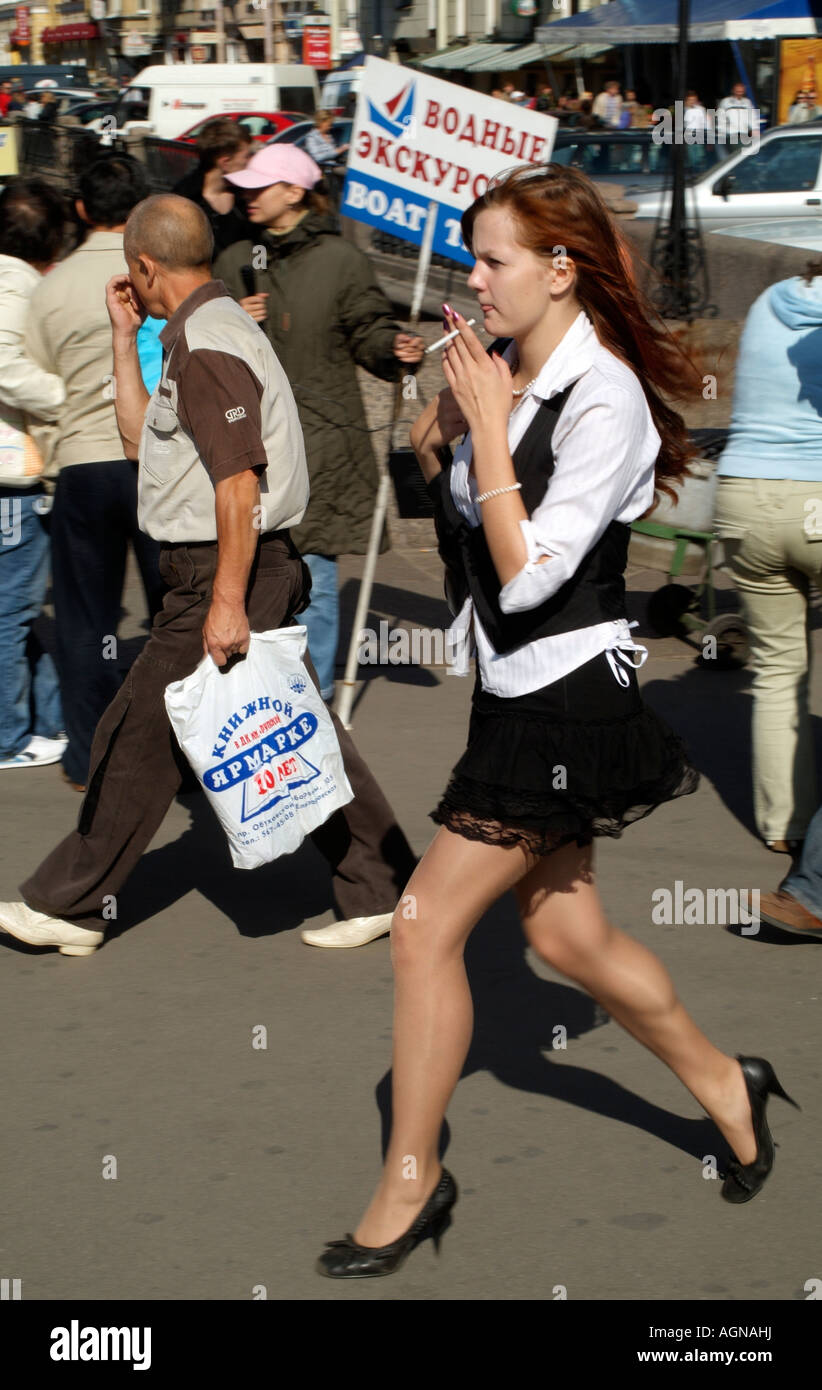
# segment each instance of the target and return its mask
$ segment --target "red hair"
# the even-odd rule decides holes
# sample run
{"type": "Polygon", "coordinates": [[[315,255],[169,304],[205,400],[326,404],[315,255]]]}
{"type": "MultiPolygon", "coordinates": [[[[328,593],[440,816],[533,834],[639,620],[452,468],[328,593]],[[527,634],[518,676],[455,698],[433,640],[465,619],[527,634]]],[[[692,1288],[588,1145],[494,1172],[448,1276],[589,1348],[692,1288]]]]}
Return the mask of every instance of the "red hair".
{"type": "Polygon", "coordinates": [[[631,249],[592,181],[578,170],[552,163],[537,170],[527,166],[516,169],[493,184],[462,214],[462,236],[470,252],[475,219],[484,209],[508,209],[515,220],[519,242],[537,255],[551,258],[561,248],[576,267],[575,295],[603,344],[635,372],[642,387],[661,443],[655,469],[656,482],[660,490],[676,498],[671,482],[684,478],[694,452],[683,418],[667,404],[662,393],[681,398],[688,382],[701,389],[701,377],[636,282],[631,249]]]}

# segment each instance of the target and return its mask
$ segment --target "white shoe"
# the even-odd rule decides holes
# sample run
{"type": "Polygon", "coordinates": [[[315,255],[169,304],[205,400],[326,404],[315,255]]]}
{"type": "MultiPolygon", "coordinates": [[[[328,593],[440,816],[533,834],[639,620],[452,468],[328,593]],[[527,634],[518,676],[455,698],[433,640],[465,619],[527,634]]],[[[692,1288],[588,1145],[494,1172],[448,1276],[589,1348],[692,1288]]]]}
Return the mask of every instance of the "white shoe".
{"type": "Polygon", "coordinates": [[[22,767],[43,766],[60,761],[67,745],[59,740],[52,740],[33,736],[27,746],[18,754],[11,758],[0,760],[0,770],[22,767]]]}
{"type": "Polygon", "coordinates": [[[393,913],[367,917],[361,917],[334,923],[327,927],[314,930],[302,930],[301,935],[303,942],[310,945],[333,948],[352,948],[366,944],[390,932],[393,913]]]}
{"type": "Polygon", "coordinates": [[[32,909],[24,902],[0,903],[0,929],[31,946],[57,947],[61,954],[72,956],[83,956],[92,954],[104,941],[104,933],[83,928],[61,919],[57,919],[32,909]]]}
{"type": "Polygon", "coordinates": [[[64,733],[59,733],[50,738],[42,736],[33,735],[29,743],[28,748],[46,751],[53,751],[58,746],[63,752],[68,745],[68,736],[64,733]]]}

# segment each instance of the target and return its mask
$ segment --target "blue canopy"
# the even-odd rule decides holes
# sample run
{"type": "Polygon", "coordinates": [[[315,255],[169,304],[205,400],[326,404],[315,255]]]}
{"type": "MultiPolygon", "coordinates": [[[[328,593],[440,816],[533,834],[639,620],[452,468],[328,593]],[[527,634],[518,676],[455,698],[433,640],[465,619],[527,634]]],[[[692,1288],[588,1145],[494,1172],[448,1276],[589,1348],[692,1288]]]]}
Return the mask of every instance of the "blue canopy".
{"type": "MultiPolygon", "coordinates": [[[[822,31],[822,0],[692,0],[689,27],[689,41],[765,39],[813,36],[822,31]]],[[[600,42],[614,45],[677,42],[679,32],[677,0],[612,0],[591,10],[537,27],[534,38],[543,44],[600,42]]]]}

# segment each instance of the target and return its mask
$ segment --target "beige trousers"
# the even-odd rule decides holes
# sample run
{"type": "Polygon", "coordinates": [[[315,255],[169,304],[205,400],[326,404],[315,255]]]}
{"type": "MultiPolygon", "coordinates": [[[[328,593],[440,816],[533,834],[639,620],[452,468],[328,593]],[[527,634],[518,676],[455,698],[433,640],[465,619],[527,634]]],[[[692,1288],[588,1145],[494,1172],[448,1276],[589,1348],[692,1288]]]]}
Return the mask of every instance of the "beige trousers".
{"type": "Polygon", "coordinates": [[[818,805],[815,759],[808,700],[811,652],[808,629],[810,584],[820,587],[822,568],[822,479],[818,483],[719,477],[714,530],[724,541],[726,561],[736,581],[751,639],[753,678],[753,790],[756,827],[764,840],[803,838],[818,805]]]}

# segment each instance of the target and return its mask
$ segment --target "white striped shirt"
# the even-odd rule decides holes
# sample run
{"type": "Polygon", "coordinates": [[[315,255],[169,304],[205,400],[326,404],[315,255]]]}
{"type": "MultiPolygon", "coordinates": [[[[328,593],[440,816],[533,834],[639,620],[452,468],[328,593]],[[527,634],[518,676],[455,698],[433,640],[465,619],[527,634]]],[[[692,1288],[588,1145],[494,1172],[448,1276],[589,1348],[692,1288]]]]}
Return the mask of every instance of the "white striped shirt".
{"type": "Polygon", "coordinates": [[[317,129],[312,129],[306,137],[304,147],[305,151],[316,163],[321,165],[327,162],[336,160],[338,156],[338,151],[336,143],[330,135],[325,135],[317,129]]]}
{"type": "MultiPolygon", "coordinates": [[[[512,455],[537,412],[539,400],[546,400],[575,383],[552,433],[555,467],[545,497],[529,518],[520,523],[527,548],[526,564],[499,592],[502,613],[522,612],[537,607],[557,592],[574,573],[613,519],[627,524],[643,515],[654,502],[654,466],[661,443],[636,374],[601,343],[588,316],[581,311],[541,370],[532,388],[509,416],[508,442],[512,455]],[[536,563],[541,555],[550,557],[546,563],[536,563]]],[[[637,653],[642,666],[648,650],[633,643],[627,619],[604,622],[575,631],[539,638],[502,656],[494,650],[469,597],[450,630],[457,670],[466,675],[472,630],[484,690],[507,698],[541,689],[606,650],[616,679],[625,686],[627,678],[617,665],[620,659],[633,663],[627,653],[637,653]]],[[[456,507],[472,526],[482,523],[476,480],[471,472],[472,447],[470,431],[455,451],[450,487],[456,507]]],[[[516,358],[516,345],[512,342],[503,355],[509,363],[516,358]]]]}

